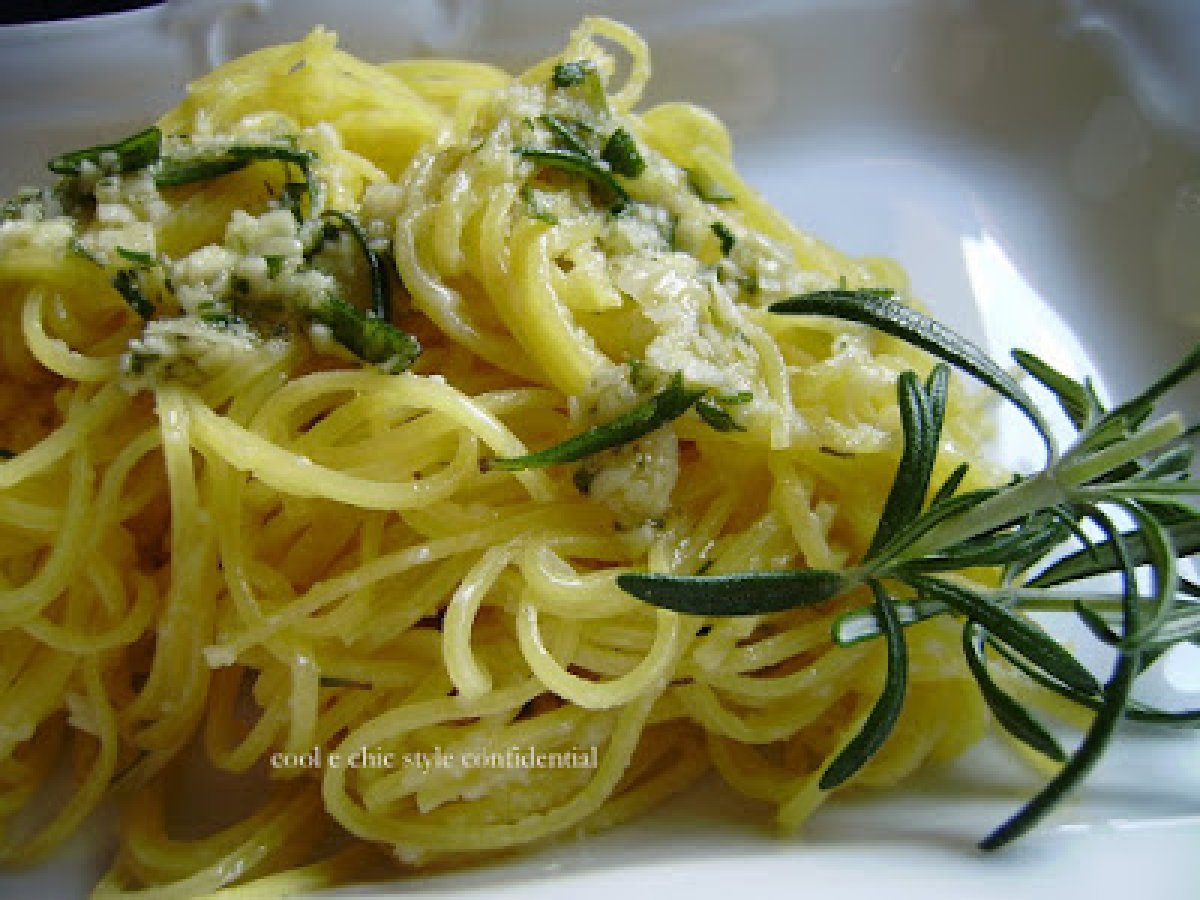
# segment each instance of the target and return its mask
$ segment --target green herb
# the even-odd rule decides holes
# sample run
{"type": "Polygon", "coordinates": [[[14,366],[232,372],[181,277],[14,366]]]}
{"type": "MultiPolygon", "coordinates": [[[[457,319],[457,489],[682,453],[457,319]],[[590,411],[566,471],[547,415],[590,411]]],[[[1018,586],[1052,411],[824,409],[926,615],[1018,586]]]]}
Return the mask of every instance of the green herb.
{"type": "Polygon", "coordinates": [[[159,260],[155,255],[139,251],[132,250],[122,247],[117,247],[116,251],[119,256],[141,268],[151,268],[159,265],[159,260]]]}
{"type": "Polygon", "coordinates": [[[308,178],[315,155],[286,143],[270,144],[233,145],[211,153],[199,154],[185,158],[164,157],[155,176],[155,184],[161,187],[177,186],[207,180],[237,171],[256,161],[279,161],[297,166],[308,178]]]}
{"type": "Polygon", "coordinates": [[[322,214],[325,218],[334,220],[349,231],[367,262],[371,289],[371,311],[376,318],[386,322],[390,320],[391,314],[390,287],[386,270],[379,254],[372,250],[366,234],[356,217],[347,212],[339,210],[327,210],[322,214]]]}
{"type": "Polygon", "coordinates": [[[309,183],[305,181],[290,181],[284,184],[279,200],[281,207],[291,212],[297,223],[304,223],[303,200],[310,194],[309,183]]]}
{"type": "Polygon", "coordinates": [[[727,257],[732,250],[736,241],[735,236],[724,222],[717,220],[712,223],[710,227],[719,240],[722,255],[727,257]]]}
{"type": "Polygon", "coordinates": [[[629,383],[636,389],[640,390],[647,385],[648,371],[648,364],[643,360],[639,358],[632,358],[627,361],[627,365],[629,370],[629,383]]]}
{"type": "Polygon", "coordinates": [[[121,269],[111,278],[111,284],[121,295],[129,306],[142,318],[147,320],[154,316],[155,310],[153,303],[146,297],[142,290],[138,274],[135,269],[121,269]]]}
{"type": "Polygon", "coordinates": [[[552,84],[559,89],[575,90],[593,111],[606,114],[608,110],[605,88],[593,64],[586,60],[580,60],[561,63],[555,66],[552,77],[552,84]]]}
{"type": "Polygon", "coordinates": [[[421,353],[420,345],[415,337],[397,328],[385,320],[366,314],[335,294],[328,294],[306,313],[311,320],[329,329],[334,339],[363,361],[379,365],[392,373],[408,369],[421,353]]]}
{"type": "Polygon", "coordinates": [[[568,151],[518,147],[513,150],[523,158],[532,160],[545,167],[559,170],[570,174],[582,176],[615,201],[615,206],[620,207],[628,200],[628,194],[616,180],[611,171],[592,158],[568,151]]]}
{"type": "Polygon", "coordinates": [[[646,163],[638,148],[634,139],[625,128],[617,128],[609,137],[602,151],[601,157],[615,173],[626,177],[637,178],[645,171],[646,163]]]}
{"type": "Polygon", "coordinates": [[[493,468],[508,471],[542,468],[581,460],[605,450],[635,441],[682,415],[703,396],[704,390],[685,389],[681,373],[676,373],[669,384],[664,390],[607,423],[593,427],[558,444],[540,451],[518,457],[496,458],[490,463],[493,468]]]}
{"type": "Polygon", "coordinates": [[[538,193],[529,183],[522,186],[520,194],[526,206],[526,210],[530,217],[551,225],[558,225],[558,217],[552,212],[545,208],[538,193]]]}
{"type": "Polygon", "coordinates": [[[962,647],[967,663],[999,725],[1036,751],[1064,764],[1058,774],[1023,808],[980,843],[994,850],[1024,833],[1084,778],[1123,718],[1169,726],[1200,724],[1200,710],[1163,710],[1130,698],[1136,678],[1175,644],[1200,642],[1200,586],[1180,576],[1176,561],[1200,552],[1200,480],[1190,474],[1191,451],[1179,441],[1195,435],[1175,414],[1153,419],[1154,405],[1165,392],[1200,372],[1200,345],[1141,394],[1109,411],[1088,384],[1074,381],[1027,352],[1015,353],[1019,365],[1052,393],[1077,430],[1069,446],[1060,454],[1038,409],[1019,385],[968,341],[894,301],[889,292],[840,290],[797,297],[771,308],[780,313],[829,315],[878,327],[970,373],[1021,408],[1046,440],[1049,459],[1042,470],[999,487],[959,493],[967,468],[961,465],[936,489],[931,483],[945,410],[948,371],[939,364],[925,383],[908,371],[897,382],[904,447],[875,534],[862,561],[844,571],[806,570],[730,574],[713,577],[623,573],[618,586],[653,605],[704,616],[763,614],[827,602],[865,584],[874,592],[874,605],[845,611],[833,622],[833,639],[842,646],[883,636],[887,644],[888,674],[880,697],[862,729],[821,775],[826,790],[850,778],[886,740],[904,692],[902,629],[933,617],[951,615],[963,623],[962,647]],[[1030,711],[998,686],[990,671],[989,651],[1034,682],[1096,714],[1082,741],[1069,755],[1030,711]],[[1098,679],[1063,645],[1026,616],[1033,611],[1075,615],[1116,657],[1107,679],[1098,679]],[[1000,577],[996,588],[967,580],[956,573],[979,566],[995,567],[1000,577]],[[1098,591],[1075,583],[1100,573],[1117,576],[1119,591],[1098,591]],[[1117,512],[1134,522],[1124,531],[1113,524],[1117,512]],[[1083,547],[1063,554],[1077,538],[1083,547]]]}
{"type": "Polygon", "coordinates": [[[222,304],[206,301],[200,304],[198,311],[198,318],[203,322],[208,325],[220,328],[228,328],[235,325],[245,323],[243,318],[222,304]]]}
{"type": "Polygon", "coordinates": [[[750,572],[712,576],[679,576],[659,574],[627,574],[618,576],[617,583],[622,589],[655,606],[691,614],[720,616],[749,615],[780,611],[819,604],[838,596],[849,587],[849,582],[843,573],[805,568],[805,570],[750,572]]]}
{"type": "Polygon", "coordinates": [[[887,669],[883,689],[861,729],[822,773],[818,786],[823,790],[831,790],[848,780],[881,748],[890,734],[901,712],[907,687],[907,649],[902,627],[897,617],[890,597],[878,580],[869,580],[869,585],[875,597],[874,613],[887,642],[887,669]]]}
{"type": "Polygon", "coordinates": [[[580,494],[586,495],[590,493],[591,487],[597,473],[594,470],[581,466],[573,473],[572,478],[573,483],[580,494]]]}
{"type": "Polygon", "coordinates": [[[738,423],[729,412],[717,403],[702,398],[696,404],[697,413],[705,423],[718,432],[747,431],[745,427],[738,423]]]}
{"type": "Polygon", "coordinates": [[[704,201],[717,203],[734,201],[736,198],[732,191],[719,181],[704,170],[691,168],[693,169],[685,169],[689,184],[694,193],[704,201]]]}
{"type": "Polygon", "coordinates": [[[273,279],[278,277],[282,272],[285,260],[285,257],[278,255],[268,255],[264,257],[267,268],[268,277],[273,279]]]}
{"type": "Polygon", "coordinates": [[[740,391],[732,394],[716,395],[713,399],[718,403],[724,405],[741,405],[753,401],[753,393],[750,391],[740,391]]]}
{"type": "Polygon", "coordinates": [[[552,81],[555,87],[560,88],[572,87],[581,83],[592,69],[591,64],[586,61],[572,61],[558,64],[554,67],[552,81]]]}
{"type": "Polygon", "coordinates": [[[113,173],[126,173],[145,168],[160,158],[162,136],[159,128],[152,126],[144,130],[113,144],[103,144],[56,156],[48,162],[48,169],[55,174],[70,176],[80,176],[88,163],[102,172],[113,173]]]}
{"type": "Polygon", "coordinates": [[[659,229],[660,235],[669,250],[676,251],[680,249],[678,239],[678,230],[679,218],[678,214],[672,213],[668,214],[665,224],[660,224],[659,229]]]}
{"type": "Polygon", "coordinates": [[[591,157],[592,153],[587,144],[584,136],[592,130],[587,125],[578,120],[566,120],[551,114],[545,114],[539,118],[554,134],[566,149],[581,156],[591,157]]]}

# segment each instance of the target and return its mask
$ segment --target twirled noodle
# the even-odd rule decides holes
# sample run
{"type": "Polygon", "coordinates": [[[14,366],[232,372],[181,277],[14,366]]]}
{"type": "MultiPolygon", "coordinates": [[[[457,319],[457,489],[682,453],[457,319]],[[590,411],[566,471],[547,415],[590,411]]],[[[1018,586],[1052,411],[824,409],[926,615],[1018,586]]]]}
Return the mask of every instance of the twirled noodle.
{"type": "MultiPolygon", "coordinates": [[[[650,72],[647,46],[629,29],[588,18],[559,53],[514,79],[486,64],[420,59],[372,66],[337,49],[328,31],[236,60],[200,80],[159,126],[177,167],[245,151],[250,156],[184,185],[155,177],[157,163],[112,171],[112,148],[50,192],[25,192],[6,207],[0,241],[0,448],[0,587],[0,856],[17,863],[45,855],[109,794],[124,803],[121,850],[95,896],[186,897],[240,883],[265,895],[344,882],[378,855],[360,847],[323,855],[338,832],[390,852],[401,865],[449,862],[619,822],[654,806],[714,768],[734,788],[777,807],[780,824],[794,827],[826,798],[817,776],[863,721],[884,675],[880,646],[833,647],[829,629],[840,605],[713,621],[649,608],[616,588],[617,571],[684,572],[843,566],[863,555],[896,463],[900,437],[893,385],[900,370],[928,365],[898,342],[829,320],[770,316],[767,305],[797,292],[838,286],[908,288],[894,263],[846,257],[794,228],[737,175],[727,131],[712,114],[680,102],[634,113],[650,72]],[[493,465],[628,412],[674,376],[721,401],[732,424],[719,431],[692,414],[574,464],[511,473],[493,465]],[[207,837],[174,837],[166,808],[193,745],[210,767],[272,789],[258,810],[207,837]],[[384,285],[364,259],[392,263],[393,322],[425,345],[411,371],[382,353],[359,365],[380,325],[357,310],[384,285]],[[74,787],[46,817],[26,816],[62,793],[42,786],[69,749],[74,787]],[[625,82],[610,82],[623,54],[625,82]]],[[[934,620],[908,630],[914,684],[894,735],[853,784],[886,785],[971,743],[987,724],[944,625],[934,620]]],[[[936,479],[978,452],[982,416],[960,399],[946,426],[936,479]]]]}

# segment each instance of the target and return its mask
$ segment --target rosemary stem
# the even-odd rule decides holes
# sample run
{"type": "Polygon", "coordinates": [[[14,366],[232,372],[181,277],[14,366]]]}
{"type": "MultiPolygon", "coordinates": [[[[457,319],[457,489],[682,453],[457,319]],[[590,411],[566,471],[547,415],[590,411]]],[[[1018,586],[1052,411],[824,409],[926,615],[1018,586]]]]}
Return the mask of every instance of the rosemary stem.
{"type": "Polygon", "coordinates": [[[1016,587],[993,590],[990,594],[1006,605],[1019,607],[1027,611],[1061,612],[1073,610],[1075,601],[1082,601],[1097,610],[1118,613],[1122,610],[1122,597],[1119,593],[1096,591],[1055,592],[1042,588],[1023,588],[1016,587]]]}
{"type": "Polygon", "coordinates": [[[902,555],[907,559],[919,559],[966,540],[991,531],[1037,510],[1055,506],[1066,500],[1066,494],[1052,469],[1040,472],[985,501],[934,527],[907,548],[902,555]]]}
{"type": "Polygon", "coordinates": [[[1063,484],[1074,485],[1084,484],[1127,462],[1131,461],[1175,439],[1184,433],[1185,428],[1181,415],[1173,412],[1127,438],[1082,459],[1059,467],[1059,477],[1063,484]]]}

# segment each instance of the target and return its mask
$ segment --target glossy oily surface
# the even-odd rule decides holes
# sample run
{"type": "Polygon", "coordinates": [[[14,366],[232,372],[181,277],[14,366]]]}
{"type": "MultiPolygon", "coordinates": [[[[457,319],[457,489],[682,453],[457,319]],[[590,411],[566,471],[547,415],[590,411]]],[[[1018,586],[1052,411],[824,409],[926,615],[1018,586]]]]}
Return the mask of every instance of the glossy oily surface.
{"type": "MultiPolygon", "coordinates": [[[[1014,345],[1027,347],[1075,376],[1092,374],[1112,398],[1144,383],[1200,336],[1200,76],[1200,8],[1182,2],[930,3],[877,0],[671,4],[625,1],[606,4],[602,11],[637,28],[651,44],[655,72],[649,102],[684,98],[711,107],[733,130],[738,163],[765,195],[803,228],[852,253],[899,259],[930,309],[1001,355],[1014,345]]],[[[1117,896],[1135,888],[1146,897],[1191,897],[1200,871],[1200,744],[1194,734],[1147,735],[1128,728],[1084,793],[1060,809],[1038,833],[1001,855],[984,857],[973,844],[1033,790],[1038,779],[997,748],[982,748],[945,771],[929,773],[902,791],[843,798],[822,810],[798,836],[779,840],[767,831],[767,813],[709,783],[699,792],[616,832],[456,873],[410,878],[401,890],[419,896],[610,897],[614,892],[722,897],[733,891],[836,890],[842,895],[929,896],[932,890],[973,897],[1117,896]]],[[[560,45],[586,4],[533,2],[208,2],[184,0],[159,9],[78,22],[0,30],[0,78],[23,87],[0,98],[0,184],[5,192],[42,177],[41,161],[55,152],[128,133],[174,102],[191,73],[266,43],[295,39],[319,21],[338,31],[347,49],[373,60],[427,53],[490,59],[516,70],[560,45]]],[[[0,895],[82,895],[106,852],[81,840],[69,861],[29,875],[0,874],[0,895]]],[[[1169,660],[1154,688],[1181,705],[1200,693],[1200,658],[1194,653],[1169,660]]],[[[1003,422],[1004,453],[1014,465],[1032,464],[1038,447],[1015,417],[1003,422]]],[[[1194,389],[1177,399],[1195,412],[1200,396],[1194,389]]]]}

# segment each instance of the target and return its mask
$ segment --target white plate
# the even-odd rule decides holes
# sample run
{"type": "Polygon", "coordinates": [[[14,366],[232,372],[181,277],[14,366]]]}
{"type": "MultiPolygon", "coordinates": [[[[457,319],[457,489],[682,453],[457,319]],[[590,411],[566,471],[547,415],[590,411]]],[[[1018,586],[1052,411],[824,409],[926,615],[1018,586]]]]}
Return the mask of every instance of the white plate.
{"type": "MultiPolygon", "coordinates": [[[[891,255],[907,266],[917,291],[937,313],[1003,355],[1014,343],[1039,352],[1076,375],[1093,375],[1116,398],[1143,384],[1200,337],[1200,7],[1191,3],[1084,0],[1057,3],[717,0],[675,4],[613,0],[603,11],[638,28],[651,41],[655,74],[649,99],[691,98],[717,111],[734,131],[739,162],[755,184],[800,225],[850,252],[891,255]]],[[[1012,759],[986,747],[900,791],[841,799],[824,808],[795,839],[770,837],[767,812],[713,784],[630,827],[458,873],[409,879],[396,889],[406,895],[528,898],[756,894],[1003,898],[1119,897],[1194,898],[1200,878],[1200,741],[1194,733],[1150,734],[1128,728],[1081,795],[1057,812],[1038,833],[1000,855],[983,856],[972,844],[1037,786],[1012,759]]],[[[59,151],[127,134],[173,103],[188,79],[228,55],[300,36],[317,22],[335,28],[347,49],[374,60],[430,53],[491,59],[516,69],[557,49],[590,2],[445,0],[290,0],[184,0],[160,9],[52,25],[0,28],[0,194],[42,179],[41,161],[59,151]]],[[[75,843],[68,856],[36,872],[0,875],[0,895],[67,897],[85,894],[108,849],[92,835],[75,843]]],[[[1195,705],[1200,689],[1200,659],[1185,654],[1157,678],[1154,694],[1195,705]]],[[[1200,393],[1194,386],[1173,398],[1196,418],[1200,393]]],[[[1015,460],[1029,443],[1015,430],[1015,460]]]]}

